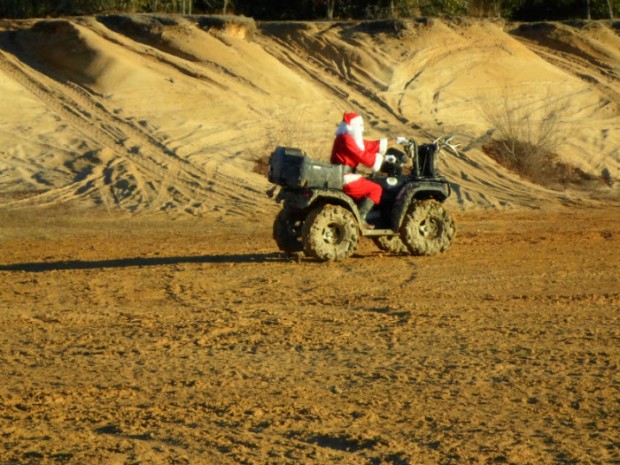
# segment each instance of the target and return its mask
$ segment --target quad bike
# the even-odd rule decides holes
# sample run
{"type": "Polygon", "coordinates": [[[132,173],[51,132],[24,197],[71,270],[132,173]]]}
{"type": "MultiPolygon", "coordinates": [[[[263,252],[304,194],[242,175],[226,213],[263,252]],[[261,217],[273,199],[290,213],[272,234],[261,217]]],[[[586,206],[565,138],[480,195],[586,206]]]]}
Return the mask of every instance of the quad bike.
{"type": "Polygon", "coordinates": [[[274,221],[273,236],[279,249],[289,255],[302,253],[322,261],[342,260],[355,253],[360,237],[370,237],[381,250],[397,254],[432,255],[444,252],[450,245],[456,233],[455,221],[442,204],[449,197],[451,190],[449,182],[435,171],[435,158],[439,151],[446,149],[457,155],[456,148],[448,139],[441,138],[430,144],[418,145],[414,139],[408,139],[401,150],[389,148],[380,172],[366,177],[383,187],[382,201],[366,216],[366,225],[362,220],[356,202],[342,191],[343,167],[314,160],[306,156],[299,148],[277,147],[270,157],[268,179],[276,186],[267,193],[272,196],[279,185],[281,187],[275,200],[283,206],[274,221]]]}

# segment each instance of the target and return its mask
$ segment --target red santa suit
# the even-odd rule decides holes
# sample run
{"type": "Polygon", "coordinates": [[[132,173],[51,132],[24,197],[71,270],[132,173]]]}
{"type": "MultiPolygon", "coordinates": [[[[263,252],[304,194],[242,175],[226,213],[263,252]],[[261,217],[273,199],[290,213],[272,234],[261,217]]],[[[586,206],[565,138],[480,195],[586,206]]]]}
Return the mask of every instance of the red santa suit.
{"type": "Polygon", "coordinates": [[[332,149],[331,164],[343,164],[345,170],[343,184],[343,191],[357,201],[367,197],[376,204],[380,203],[382,189],[380,185],[366,179],[355,171],[359,164],[365,165],[375,172],[379,171],[384,159],[384,155],[387,149],[388,139],[370,140],[363,139],[363,133],[364,129],[362,117],[354,113],[344,113],[342,122],[338,128],[332,149]]]}

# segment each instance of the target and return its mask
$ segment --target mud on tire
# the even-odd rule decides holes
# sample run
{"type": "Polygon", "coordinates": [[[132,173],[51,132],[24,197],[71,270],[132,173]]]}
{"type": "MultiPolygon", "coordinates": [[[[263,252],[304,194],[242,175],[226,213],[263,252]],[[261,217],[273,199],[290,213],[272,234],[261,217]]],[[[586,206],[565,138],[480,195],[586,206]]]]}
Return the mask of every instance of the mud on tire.
{"type": "Polygon", "coordinates": [[[437,254],[446,250],[450,245],[456,233],[456,228],[454,220],[448,211],[438,202],[434,200],[426,200],[413,202],[403,221],[400,231],[400,237],[409,250],[411,254],[428,256],[437,254]]]}
{"type": "Polygon", "coordinates": [[[294,254],[302,252],[304,248],[302,238],[302,227],[304,218],[302,214],[297,212],[293,212],[287,209],[282,209],[277,215],[274,221],[273,228],[273,237],[280,251],[289,254],[294,254]]]}
{"type": "Polygon", "coordinates": [[[398,235],[394,235],[392,236],[383,236],[373,237],[372,239],[375,244],[382,251],[391,253],[396,254],[410,254],[409,250],[398,235]]]}
{"type": "Polygon", "coordinates": [[[359,240],[359,232],[355,217],[348,209],[335,205],[325,205],[310,212],[305,221],[302,228],[302,234],[305,254],[323,261],[344,260],[356,251],[359,240]]]}

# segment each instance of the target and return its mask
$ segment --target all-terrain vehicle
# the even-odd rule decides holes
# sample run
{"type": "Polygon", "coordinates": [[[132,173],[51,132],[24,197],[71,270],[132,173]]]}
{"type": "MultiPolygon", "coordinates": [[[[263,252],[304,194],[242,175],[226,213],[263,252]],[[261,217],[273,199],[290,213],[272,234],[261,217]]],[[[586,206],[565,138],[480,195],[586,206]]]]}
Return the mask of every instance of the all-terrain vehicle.
{"type": "Polygon", "coordinates": [[[450,245],[456,233],[455,221],[442,204],[451,194],[450,183],[436,172],[436,155],[444,148],[455,150],[449,139],[439,139],[432,143],[418,145],[414,139],[408,139],[401,151],[391,147],[379,172],[366,177],[383,187],[382,200],[366,217],[366,224],[362,223],[357,203],[342,191],[343,167],[314,160],[297,148],[277,147],[270,156],[268,178],[276,186],[269,192],[271,196],[280,185],[276,200],[283,207],[276,216],[273,228],[273,236],[279,250],[290,255],[304,253],[308,256],[324,261],[342,260],[354,253],[361,236],[371,238],[381,250],[397,254],[432,255],[445,251],[450,245]]]}

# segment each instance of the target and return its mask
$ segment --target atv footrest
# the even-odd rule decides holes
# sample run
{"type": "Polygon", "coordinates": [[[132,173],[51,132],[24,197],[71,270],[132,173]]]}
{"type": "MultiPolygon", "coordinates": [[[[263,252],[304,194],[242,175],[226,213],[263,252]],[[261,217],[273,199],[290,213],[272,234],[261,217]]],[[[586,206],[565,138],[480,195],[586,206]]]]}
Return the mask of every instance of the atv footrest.
{"type": "Polygon", "coordinates": [[[397,235],[398,233],[391,229],[361,229],[361,232],[362,236],[368,237],[377,236],[386,236],[397,235]]]}

